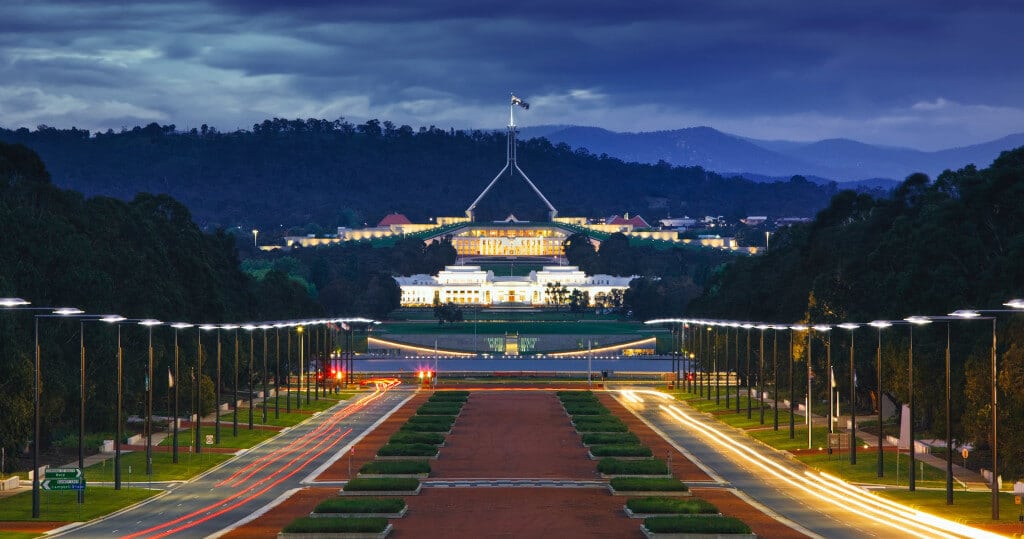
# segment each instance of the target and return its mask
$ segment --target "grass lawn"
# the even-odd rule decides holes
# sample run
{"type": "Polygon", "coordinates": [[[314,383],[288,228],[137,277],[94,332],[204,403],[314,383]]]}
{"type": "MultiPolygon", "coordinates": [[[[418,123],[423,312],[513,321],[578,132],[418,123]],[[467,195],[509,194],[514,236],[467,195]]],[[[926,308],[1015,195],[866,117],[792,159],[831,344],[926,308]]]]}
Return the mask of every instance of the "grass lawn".
{"type": "MultiPolygon", "coordinates": [[[[110,487],[95,487],[87,486],[85,492],[85,503],[80,506],[77,502],[77,495],[75,491],[42,491],[40,497],[40,521],[59,521],[66,522],[92,519],[115,511],[155,495],[161,491],[132,487],[117,491],[110,487]]],[[[31,518],[32,494],[30,490],[5,499],[0,504],[0,521],[26,521],[37,520],[31,518]]],[[[8,537],[18,537],[24,535],[11,535],[8,537]]]]}
{"type": "MultiPolygon", "coordinates": [[[[980,525],[994,522],[991,518],[991,492],[967,492],[954,490],[954,505],[946,505],[945,490],[918,490],[912,493],[904,489],[889,489],[876,491],[878,495],[928,513],[938,515],[950,520],[973,525],[980,525]]],[[[1017,522],[1021,512],[1021,506],[1014,505],[1014,494],[1006,492],[1000,494],[999,505],[1000,523],[1008,523],[1017,522]]]]}
{"type": "Polygon", "coordinates": [[[29,533],[19,532],[10,532],[0,531],[0,539],[28,539],[42,536],[40,534],[29,533]]]}
{"type": "MultiPolygon", "coordinates": [[[[232,436],[233,430],[232,425],[223,422],[220,426],[220,443],[208,447],[236,448],[249,448],[278,434],[279,430],[261,429],[257,419],[252,430],[248,429],[247,419],[240,416],[238,426],[238,437],[232,436]]],[[[179,448],[184,448],[185,453],[189,446],[193,446],[193,430],[179,431],[179,448]]],[[[213,425],[202,424],[201,433],[201,441],[205,442],[206,435],[215,435],[215,429],[213,425]]],[[[169,436],[161,442],[159,446],[168,447],[172,446],[172,437],[169,436]]]]}
{"type": "MultiPolygon", "coordinates": [[[[171,453],[157,452],[152,452],[153,464],[152,481],[186,480],[205,470],[217,465],[231,458],[230,454],[204,452],[199,454],[189,454],[187,446],[180,446],[179,451],[179,463],[173,464],[171,453]]],[[[129,453],[122,453],[121,460],[121,481],[144,482],[151,479],[145,474],[145,451],[134,451],[129,453]],[[131,473],[129,478],[129,465],[131,469],[131,473]]],[[[87,467],[85,473],[88,482],[113,482],[113,457],[103,462],[87,467]]]]}

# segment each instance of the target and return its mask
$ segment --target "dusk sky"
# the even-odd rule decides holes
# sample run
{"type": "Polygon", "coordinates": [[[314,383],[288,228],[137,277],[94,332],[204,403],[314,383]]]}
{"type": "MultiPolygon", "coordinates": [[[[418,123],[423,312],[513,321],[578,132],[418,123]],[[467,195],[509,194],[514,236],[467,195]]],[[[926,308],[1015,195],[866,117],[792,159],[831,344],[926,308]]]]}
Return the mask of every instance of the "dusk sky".
{"type": "Polygon", "coordinates": [[[336,2],[263,0],[119,2],[107,1],[0,0],[0,127],[114,129],[156,122],[184,129],[206,124],[223,131],[247,129],[267,118],[339,118],[358,123],[374,118],[417,127],[500,128],[505,125],[510,91],[532,104],[518,118],[519,125],[566,124],[595,126],[617,131],[653,131],[705,125],[746,137],[805,141],[842,137],[871,143],[931,150],[973,144],[1024,131],[1024,9],[1018,0],[707,1],[457,0],[344,0],[336,2]]]}

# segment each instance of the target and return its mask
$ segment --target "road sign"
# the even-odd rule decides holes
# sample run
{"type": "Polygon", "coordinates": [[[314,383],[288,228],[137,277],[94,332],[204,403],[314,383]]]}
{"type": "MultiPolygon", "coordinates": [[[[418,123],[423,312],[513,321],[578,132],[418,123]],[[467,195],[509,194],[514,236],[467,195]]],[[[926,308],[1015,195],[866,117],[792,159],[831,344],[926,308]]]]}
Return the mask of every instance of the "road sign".
{"type": "Polygon", "coordinates": [[[51,491],[72,490],[85,490],[85,482],[80,479],[45,479],[40,483],[41,489],[51,491]]]}
{"type": "Polygon", "coordinates": [[[47,468],[44,472],[44,479],[70,479],[81,480],[83,476],[81,468],[47,468]]]}
{"type": "Polygon", "coordinates": [[[214,441],[214,436],[209,434],[205,436],[205,443],[208,445],[213,445],[214,441]]]}

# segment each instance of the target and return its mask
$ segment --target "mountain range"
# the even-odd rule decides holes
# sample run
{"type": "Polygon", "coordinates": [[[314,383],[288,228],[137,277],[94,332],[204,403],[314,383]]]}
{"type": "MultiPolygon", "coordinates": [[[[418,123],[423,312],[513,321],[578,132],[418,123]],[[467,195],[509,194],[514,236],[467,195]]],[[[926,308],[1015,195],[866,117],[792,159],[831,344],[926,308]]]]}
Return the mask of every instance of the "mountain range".
{"type": "Polygon", "coordinates": [[[758,181],[802,175],[813,181],[855,182],[872,186],[891,184],[917,172],[923,172],[933,179],[945,170],[957,170],[971,163],[981,168],[987,167],[1001,152],[1024,146],[1024,133],[1018,133],[985,143],[936,151],[924,151],[907,148],[871,145],[848,139],[830,139],[813,142],[771,141],[740,137],[708,127],[696,127],[664,131],[621,133],[595,127],[568,125],[544,125],[520,128],[521,138],[545,137],[554,144],[564,143],[575,149],[584,148],[594,154],[605,154],[628,162],[655,163],[661,161],[680,166],[696,166],[725,175],[739,175],[758,181]]]}

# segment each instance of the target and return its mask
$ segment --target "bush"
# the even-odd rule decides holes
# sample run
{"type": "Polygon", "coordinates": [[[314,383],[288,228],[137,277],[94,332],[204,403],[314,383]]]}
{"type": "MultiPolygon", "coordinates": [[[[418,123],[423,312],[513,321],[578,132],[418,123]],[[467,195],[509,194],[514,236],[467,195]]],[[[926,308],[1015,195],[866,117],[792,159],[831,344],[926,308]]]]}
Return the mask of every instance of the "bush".
{"type": "Polygon", "coordinates": [[[437,446],[430,444],[395,444],[389,443],[382,446],[377,453],[378,456],[435,456],[439,453],[437,446]]]}
{"type": "Polygon", "coordinates": [[[343,490],[346,491],[414,491],[419,487],[420,481],[415,478],[355,478],[348,481],[343,490]]]}
{"type": "Polygon", "coordinates": [[[402,426],[399,430],[400,433],[445,433],[451,429],[451,425],[442,423],[415,423],[409,422],[402,426]]]}
{"type": "Polygon", "coordinates": [[[444,424],[450,427],[455,421],[455,416],[451,415],[414,415],[407,420],[406,424],[444,424]]]}
{"type": "Polygon", "coordinates": [[[732,517],[704,517],[682,516],[670,516],[668,517],[648,517],[644,519],[644,526],[653,533],[708,533],[731,534],[750,534],[751,530],[744,522],[732,517]]]}
{"type": "Polygon", "coordinates": [[[403,498],[380,498],[358,497],[338,497],[324,500],[315,507],[314,512],[319,513],[397,513],[404,509],[406,504],[403,498]]]}
{"type": "Polygon", "coordinates": [[[677,479],[673,478],[612,478],[609,482],[610,486],[617,491],[670,491],[683,492],[688,491],[688,487],[684,483],[677,479]]]}
{"type": "Polygon", "coordinates": [[[586,403],[582,404],[572,403],[568,403],[564,405],[567,413],[574,416],[579,415],[609,415],[611,412],[604,406],[597,404],[592,404],[586,403]]]}
{"type": "Polygon", "coordinates": [[[715,514],[719,512],[716,506],[703,499],[697,498],[682,499],[676,498],[647,497],[627,500],[626,506],[635,513],[668,513],[691,514],[715,514]]]}
{"type": "Polygon", "coordinates": [[[365,463],[358,472],[366,474],[410,474],[429,473],[431,470],[428,462],[421,460],[397,460],[393,461],[372,461],[365,463]]]}
{"type": "Polygon", "coordinates": [[[384,531],[388,524],[388,520],[384,518],[373,517],[365,518],[318,518],[302,517],[293,521],[281,531],[288,533],[344,532],[355,533],[379,533],[384,531]]]}
{"type": "Polygon", "coordinates": [[[659,459],[641,460],[622,460],[614,458],[604,458],[599,461],[597,469],[600,473],[607,474],[656,475],[663,475],[668,473],[668,467],[665,461],[659,459]]]}
{"type": "Polygon", "coordinates": [[[616,432],[610,433],[587,433],[582,435],[582,442],[587,445],[608,444],[639,444],[640,442],[637,436],[630,432],[620,433],[616,432]]]}
{"type": "Polygon", "coordinates": [[[576,429],[581,432],[628,432],[627,426],[620,420],[613,416],[602,416],[596,417],[580,416],[573,419],[576,429]]]}
{"type": "Polygon", "coordinates": [[[402,432],[400,431],[391,436],[388,443],[403,444],[419,443],[437,445],[444,443],[446,437],[442,434],[433,432],[402,432]]]}
{"type": "Polygon", "coordinates": [[[590,391],[580,391],[558,391],[556,394],[563,403],[572,402],[597,402],[598,400],[596,396],[590,391]]]}
{"type": "Polygon", "coordinates": [[[442,402],[443,403],[425,403],[418,408],[416,413],[419,415],[456,415],[461,411],[462,405],[461,403],[442,402]]]}
{"type": "Polygon", "coordinates": [[[441,402],[460,402],[465,403],[468,399],[469,395],[469,391],[443,391],[441,392],[436,392],[428,398],[428,402],[434,403],[441,402]]]}
{"type": "Polygon", "coordinates": [[[595,445],[590,447],[590,453],[596,457],[648,457],[652,456],[652,452],[649,447],[642,445],[626,445],[595,445]]]}

